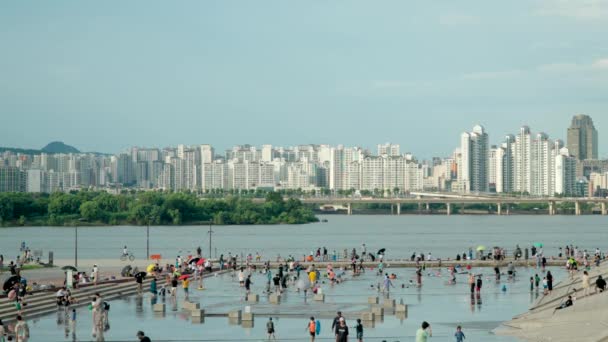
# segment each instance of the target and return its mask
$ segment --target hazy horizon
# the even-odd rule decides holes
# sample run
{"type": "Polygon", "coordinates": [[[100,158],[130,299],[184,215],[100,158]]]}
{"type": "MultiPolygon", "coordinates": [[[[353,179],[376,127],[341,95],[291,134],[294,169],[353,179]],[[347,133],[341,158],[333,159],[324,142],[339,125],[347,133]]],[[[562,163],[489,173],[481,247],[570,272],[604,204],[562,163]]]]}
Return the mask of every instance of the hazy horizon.
{"type": "Polygon", "coordinates": [[[481,123],[487,130],[492,144],[499,144],[506,134],[516,134],[522,125],[564,141],[572,116],[581,113],[591,116],[600,135],[600,158],[607,155],[602,146],[603,129],[608,128],[608,51],[604,36],[608,29],[608,2],[603,0],[536,0],[523,3],[495,3],[478,0],[467,5],[445,1],[430,3],[339,1],[204,2],[190,1],[171,3],[152,1],[85,3],[74,1],[3,2],[0,6],[0,38],[4,43],[0,61],[0,112],[0,146],[38,149],[52,141],[62,141],[83,151],[117,153],[133,146],[171,146],[210,143],[219,152],[238,144],[294,146],[300,144],[358,145],[373,150],[378,143],[392,142],[421,159],[450,155],[459,144],[460,134],[481,123]]]}

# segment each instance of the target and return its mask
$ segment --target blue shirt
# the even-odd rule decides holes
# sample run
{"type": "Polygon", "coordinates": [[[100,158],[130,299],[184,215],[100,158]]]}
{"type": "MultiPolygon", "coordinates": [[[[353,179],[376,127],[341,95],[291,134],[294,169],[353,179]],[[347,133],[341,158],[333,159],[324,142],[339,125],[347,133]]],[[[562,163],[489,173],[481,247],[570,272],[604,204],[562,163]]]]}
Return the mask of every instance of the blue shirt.
{"type": "Polygon", "coordinates": [[[463,342],[463,341],[465,338],[465,336],[463,332],[462,331],[458,331],[455,333],[456,341],[457,342],[463,342]]]}

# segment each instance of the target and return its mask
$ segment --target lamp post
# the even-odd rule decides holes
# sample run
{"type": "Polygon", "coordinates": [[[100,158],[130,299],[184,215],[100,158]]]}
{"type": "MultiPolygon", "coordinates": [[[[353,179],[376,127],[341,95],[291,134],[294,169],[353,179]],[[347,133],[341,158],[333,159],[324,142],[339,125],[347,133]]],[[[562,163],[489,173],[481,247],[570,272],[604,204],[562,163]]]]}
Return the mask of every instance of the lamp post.
{"type": "Polygon", "coordinates": [[[83,218],[79,218],[76,222],[75,229],[75,236],[74,255],[74,267],[78,268],[78,227],[80,222],[84,222],[85,221],[83,218]]]}
{"type": "Polygon", "coordinates": [[[149,260],[150,256],[149,251],[149,234],[150,224],[150,220],[148,217],[147,221],[146,238],[146,250],[147,254],[146,260],[149,260]]]}
{"type": "Polygon", "coordinates": [[[211,256],[212,248],[212,232],[213,234],[212,225],[212,220],[209,220],[209,232],[208,230],[209,238],[209,253],[208,258],[211,259],[212,255],[211,256]]]}

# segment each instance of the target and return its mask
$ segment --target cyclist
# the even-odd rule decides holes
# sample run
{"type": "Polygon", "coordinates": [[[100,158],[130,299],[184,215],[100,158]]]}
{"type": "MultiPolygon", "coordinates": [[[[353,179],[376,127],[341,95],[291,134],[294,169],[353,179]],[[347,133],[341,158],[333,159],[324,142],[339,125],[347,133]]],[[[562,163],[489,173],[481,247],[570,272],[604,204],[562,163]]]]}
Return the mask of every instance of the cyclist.
{"type": "Polygon", "coordinates": [[[127,246],[125,245],[123,249],[123,256],[127,256],[129,255],[127,246]]]}

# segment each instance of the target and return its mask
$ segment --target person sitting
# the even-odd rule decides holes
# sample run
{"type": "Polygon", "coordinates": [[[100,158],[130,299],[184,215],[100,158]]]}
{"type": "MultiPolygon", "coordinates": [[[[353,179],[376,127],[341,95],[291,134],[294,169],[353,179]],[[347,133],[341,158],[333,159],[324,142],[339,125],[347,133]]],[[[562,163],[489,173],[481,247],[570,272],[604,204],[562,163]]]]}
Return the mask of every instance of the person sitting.
{"type": "Polygon", "coordinates": [[[596,292],[598,288],[600,293],[603,292],[606,288],[606,282],[601,275],[599,275],[596,281],[596,292]]]}
{"type": "Polygon", "coordinates": [[[558,307],[555,309],[558,310],[563,309],[573,305],[573,303],[572,296],[569,295],[567,300],[558,307]]]}

